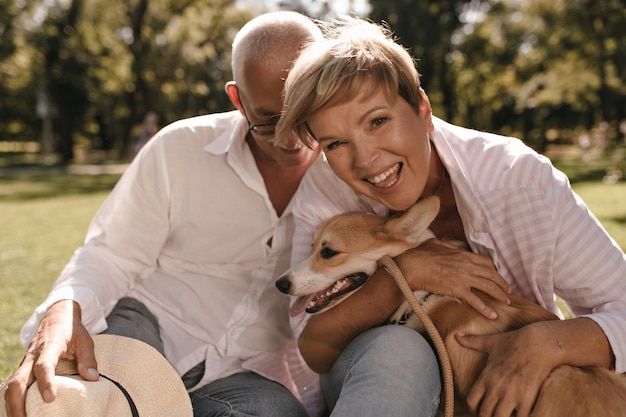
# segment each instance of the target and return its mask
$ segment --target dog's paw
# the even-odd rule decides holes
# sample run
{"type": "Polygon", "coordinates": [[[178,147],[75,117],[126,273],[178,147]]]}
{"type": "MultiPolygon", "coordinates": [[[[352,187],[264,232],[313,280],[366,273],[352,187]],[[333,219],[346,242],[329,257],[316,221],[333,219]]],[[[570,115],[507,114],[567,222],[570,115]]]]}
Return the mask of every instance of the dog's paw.
{"type": "MultiPolygon", "coordinates": [[[[404,325],[417,331],[425,335],[426,331],[424,324],[413,310],[408,301],[405,301],[391,317],[388,322],[391,324],[395,324],[404,325]]],[[[445,296],[443,296],[425,291],[414,291],[414,296],[425,313],[427,314],[430,307],[438,300],[445,296]]]]}
{"type": "Polygon", "coordinates": [[[388,324],[405,325],[410,316],[414,314],[413,311],[408,302],[405,301],[388,320],[388,324]]]}

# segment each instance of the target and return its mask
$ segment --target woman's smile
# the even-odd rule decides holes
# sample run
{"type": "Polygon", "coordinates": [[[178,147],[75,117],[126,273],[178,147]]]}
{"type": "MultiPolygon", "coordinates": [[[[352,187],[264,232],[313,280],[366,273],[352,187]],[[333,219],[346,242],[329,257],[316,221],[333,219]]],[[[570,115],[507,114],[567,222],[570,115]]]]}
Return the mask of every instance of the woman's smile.
{"type": "Polygon", "coordinates": [[[395,165],[380,174],[369,178],[363,179],[368,182],[374,186],[378,188],[388,188],[392,186],[397,183],[402,167],[402,163],[396,163],[395,165]]]}

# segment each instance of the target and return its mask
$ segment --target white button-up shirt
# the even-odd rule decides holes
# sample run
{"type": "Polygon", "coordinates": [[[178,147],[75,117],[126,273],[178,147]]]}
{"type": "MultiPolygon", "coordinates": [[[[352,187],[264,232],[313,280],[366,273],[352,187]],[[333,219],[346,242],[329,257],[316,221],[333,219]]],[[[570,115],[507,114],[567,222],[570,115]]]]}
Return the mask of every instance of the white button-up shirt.
{"type": "Polygon", "coordinates": [[[158,319],[166,357],[181,375],[202,361],[206,361],[206,372],[198,387],[216,379],[246,370],[252,370],[284,384],[298,396],[316,391],[317,376],[304,367],[291,330],[287,313],[289,298],[275,288],[274,281],[288,268],[294,227],[291,205],[279,218],[273,207],[251,152],[245,141],[248,125],[237,111],[178,121],[164,128],[142,150],[126,171],[91,223],[84,245],[76,251],[43,304],[38,307],[21,331],[21,340],[25,347],[34,335],[41,317],[52,303],[62,299],[73,299],[81,305],[83,323],[92,334],[106,330],[105,318],[122,296],[133,297],[144,303],[158,319]]]}
{"type": "MultiPolygon", "coordinates": [[[[468,242],[474,252],[490,256],[512,290],[562,316],[556,303],[555,294],[564,300],[574,315],[585,315],[598,323],[605,333],[615,354],[617,372],[626,372],[626,255],[572,190],[566,176],[554,168],[548,159],[531,150],[519,140],[457,127],[434,118],[435,130],[432,135],[432,141],[452,180],[455,197],[468,242]]],[[[322,155],[308,171],[296,196],[294,207],[296,226],[292,264],[298,263],[309,254],[314,232],[324,220],[343,212],[364,211],[386,216],[388,212],[380,203],[358,195],[334,175],[322,155]]],[[[300,332],[307,320],[305,314],[292,320],[296,334],[300,332]]]]}

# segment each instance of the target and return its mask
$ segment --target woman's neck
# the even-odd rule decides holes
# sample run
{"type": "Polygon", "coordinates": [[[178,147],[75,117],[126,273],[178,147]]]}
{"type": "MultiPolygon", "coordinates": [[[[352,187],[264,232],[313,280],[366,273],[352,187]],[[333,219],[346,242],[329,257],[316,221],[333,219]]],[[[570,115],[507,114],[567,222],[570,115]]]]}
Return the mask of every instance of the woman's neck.
{"type": "Polygon", "coordinates": [[[433,232],[440,239],[451,239],[466,242],[467,240],[465,236],[462,220],[458,212],[451,179],[435,148],[431,145],[432,149],[431,156],[431,177],[429,194],[423,193],[422,197],[430,195],[435,195],[439,197],[440,201],[440,211],[430,227],[433,232]]]}

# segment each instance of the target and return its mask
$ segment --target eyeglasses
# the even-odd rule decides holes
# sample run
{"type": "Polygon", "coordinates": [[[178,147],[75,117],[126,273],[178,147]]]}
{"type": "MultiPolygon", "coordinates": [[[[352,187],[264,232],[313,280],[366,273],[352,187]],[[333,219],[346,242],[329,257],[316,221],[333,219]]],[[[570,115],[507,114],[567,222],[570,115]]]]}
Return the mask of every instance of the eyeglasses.
{"type": "MultiPolygon", "coordinates": [[[[241,100],[241,95],[239,95],[239,100],[243,112],[249,127],[249,131],[258,135],[265,136],[271,136],[275,135],[276,129],[276,125],[278,121],[278,116],[275,122],[271,123],[262,124],[258,124],[252,125],[248,117],[243,104],[243,100],[241,100]]],[[[238,87],[237,90],[239,92],[238,87]]]]}

